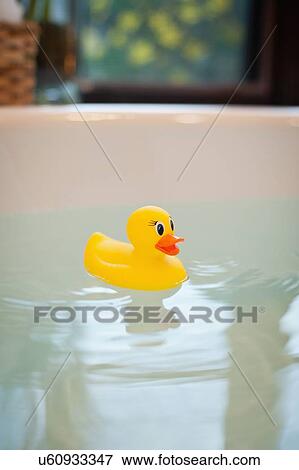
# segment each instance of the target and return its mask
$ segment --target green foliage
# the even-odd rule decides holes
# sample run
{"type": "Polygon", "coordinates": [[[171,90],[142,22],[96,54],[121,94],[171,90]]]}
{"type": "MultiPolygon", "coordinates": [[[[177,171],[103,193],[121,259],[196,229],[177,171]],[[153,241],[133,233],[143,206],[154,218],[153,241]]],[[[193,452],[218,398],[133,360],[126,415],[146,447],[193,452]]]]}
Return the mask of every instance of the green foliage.
{"type": "Polygon", "coordinates": [[[197,83],[201,81],[237,81],[244,65],[244,46],[247,16],[250,0],[90,0],[85,2],[78,2],[80,9],[80,54],[81,74],[94,78],[106,80],[151,81],[181,83],[197,83]]]}
{"type": "Polygon", "coordinates": [[[29,0],[26,10],[25,18],[29,20],[38,20],[37,15],[38,17],[37,11],[41,6],[42,8],[42,16],[38,19],[44,21],[48,21],[52,18],[50,18],[51,0],[29,0]]]}

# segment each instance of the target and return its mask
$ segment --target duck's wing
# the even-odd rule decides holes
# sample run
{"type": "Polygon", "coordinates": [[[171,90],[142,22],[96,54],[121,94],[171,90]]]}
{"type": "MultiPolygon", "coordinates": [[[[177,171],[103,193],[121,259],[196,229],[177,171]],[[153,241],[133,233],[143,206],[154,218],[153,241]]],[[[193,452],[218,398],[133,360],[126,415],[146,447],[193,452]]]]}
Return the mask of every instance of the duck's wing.
{"type": "Polygon", "coordinates": [[[110,284],[121,286],[125,287],[130,276],[132,272],[131,266],[127,264],[122,264],[112,263],[105,261],[101,258],[97,257],[89,267],[86,266],[87,271],[94,276],[95,276],[110,284]]]}
{"type": "Polygon", "coordinates": [[[125,265],[129,263],[133,248],[129,243],[122,242],[117,240],[115,240],[109,237],[105,237],[97,246],[97,253],[100,258],[104,261],[114,264],[120,265],[124,264],[125,265]]]}
{"type": "Polygon", "coordinates": [[[133,247],[127,243],[121,242],[108,237],[101,233],[94,233],[89,239],[86,246],[84,256],[84,263],[87,270],[91,272],[90,268],[95,266],[97,264],[104,263],[108,264],[112,266],[114,265],[118,266],[123,265],[125,266],[129,264],[130,260],[130,256],[133,250],[133,247]]]}

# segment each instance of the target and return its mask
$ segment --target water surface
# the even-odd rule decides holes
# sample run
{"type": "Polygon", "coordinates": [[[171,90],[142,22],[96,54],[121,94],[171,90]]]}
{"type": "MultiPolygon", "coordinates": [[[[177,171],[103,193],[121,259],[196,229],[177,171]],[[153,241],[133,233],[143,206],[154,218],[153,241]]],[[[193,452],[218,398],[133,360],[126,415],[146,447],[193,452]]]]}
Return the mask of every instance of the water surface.
{"type": "Polygon", "coordinates": [[[133,207],[84,209],[73,211],[1,216],[0,359],[0,448],[5,449],[99,448],[120,449],[156,448],[193,449],[225,448],[292,449],[299,448],[299,299],[299,246],[299,201],[285,201],[203,203],[192,206],[166,207],[175,218],[178,234],[187,238],[181,256],[191,278],[180,289],[157,294],[125,290],[109,286],[87,275],[82,266],[83,247],[91,232],[100,230],[114,237],[124,238],[126,219],[133,207]],[[151,324],[97,323],[90,314],[84,324],[79,315],[73,323],[55,323],[47,316],[37,324],[33,322],[33,310],[35,305],[98,306],[154,305],[161,307],[161,318],[175,305],[187,316],[192,306],[208,306],[214,310],[220,306],[241,306],[249,311],[254,306],[258,306],[258,321],[254,324],[249,317],[238,323],[203,322],[172,324],[167,323],[151,324]],[[49,389],[51,383],[69,353],[69,359],[49,389]]]}

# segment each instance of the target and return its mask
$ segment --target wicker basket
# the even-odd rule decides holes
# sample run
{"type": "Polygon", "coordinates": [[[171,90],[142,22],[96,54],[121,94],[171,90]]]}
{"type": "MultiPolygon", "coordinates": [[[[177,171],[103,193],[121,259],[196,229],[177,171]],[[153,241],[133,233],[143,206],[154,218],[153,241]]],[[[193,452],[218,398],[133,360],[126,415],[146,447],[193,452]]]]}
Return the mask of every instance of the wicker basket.
{"type": "Polygon", "coordinates": [[[36,57],[38,46],[34,38],[39,38],[39,26],[33,22],[14,24],[0,22],[0,105],[20,105],[32,103],[34,97],[35,79],[36,57]],[[27,30],[27,24],[34,36],[27,30]]]}

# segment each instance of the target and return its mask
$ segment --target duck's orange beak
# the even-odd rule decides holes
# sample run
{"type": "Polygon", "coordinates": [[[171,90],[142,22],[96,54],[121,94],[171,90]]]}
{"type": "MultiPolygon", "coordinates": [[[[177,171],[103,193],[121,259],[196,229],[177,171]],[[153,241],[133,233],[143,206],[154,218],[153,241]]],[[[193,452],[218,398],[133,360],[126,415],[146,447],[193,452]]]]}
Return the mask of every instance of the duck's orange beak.
{"type": "Polygon", "coordinates": [[[176,243],[183,242],[185,238],[178,237],[171,234],[167,234],[162,237],[155,246],[156,248],[166,254],[171,255],[177,255],[180,251],[178,247],[177,248],[176,243]]]}

